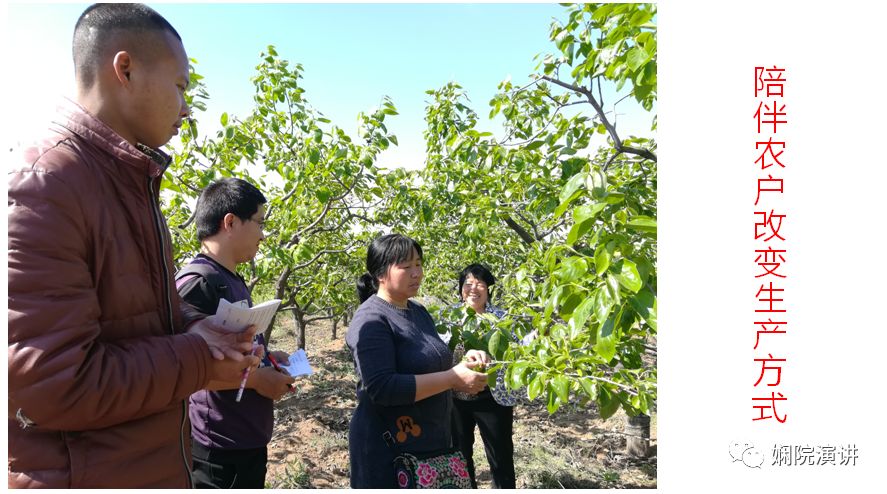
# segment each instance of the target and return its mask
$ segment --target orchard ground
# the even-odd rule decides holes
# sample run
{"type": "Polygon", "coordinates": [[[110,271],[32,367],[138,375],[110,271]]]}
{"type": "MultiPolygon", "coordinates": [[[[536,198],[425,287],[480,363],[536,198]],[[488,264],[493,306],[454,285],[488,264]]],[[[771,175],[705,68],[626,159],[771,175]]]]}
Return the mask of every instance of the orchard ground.
{"type": "MultiPolygon", "coordinates": [[[[355,378],[352,361],[344,340],[346,329],[340,323],[336,340],[332,338],[332,324],[325,320],[308,325],[306,350],[315,374],[297,379],[297,390],[276,403],[274,435],[269,445],[267,487],[280,488],[349,488],[348,427],[355,404],[355,378]]],[[[626,454],[625,418],[622,410],[606,421],[601,420],[595,408],[563,407],[550,417],[539,398],[533,403],[516,406],[514,424],[515,464],[518,488],[655,488],[657,463],[655,454],[657,416],[652,414],[651,437],[652,457],[645,459],[632,458],[626,454]]],[[[279,313],[270,348],[292,352],[296,348],[293,319],[279,313]]],[[[480,435],[476,432],[474,455],[480,488],[491,488],[491,479],[480,435]]]]}

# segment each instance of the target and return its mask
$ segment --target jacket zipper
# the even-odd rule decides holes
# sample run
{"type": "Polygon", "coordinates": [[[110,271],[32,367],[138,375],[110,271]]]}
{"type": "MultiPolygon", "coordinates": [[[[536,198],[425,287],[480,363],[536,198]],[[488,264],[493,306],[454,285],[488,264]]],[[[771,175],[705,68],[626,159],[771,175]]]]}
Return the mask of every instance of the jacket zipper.
{"type": "MultiPolygon", "coordinates": [[[[168,272],[165,261],[166,257],[166,246],[164,241],[163,228],[163,223],[159,206],[159,201],[154,194],[153,187],[154,177],[148,177],[148,189],[156,232],[158,236],[160,247],[163,288],[166,301],[166,308],[170,335],[174,334],[174,326],[168,272]]],[[[180,429],[180,445],[183,462],[188,480],[189,489],[194,487],[185,447],[184,431],[187,417],[187,401],[182,401],[182,419],[180,429]]]]}

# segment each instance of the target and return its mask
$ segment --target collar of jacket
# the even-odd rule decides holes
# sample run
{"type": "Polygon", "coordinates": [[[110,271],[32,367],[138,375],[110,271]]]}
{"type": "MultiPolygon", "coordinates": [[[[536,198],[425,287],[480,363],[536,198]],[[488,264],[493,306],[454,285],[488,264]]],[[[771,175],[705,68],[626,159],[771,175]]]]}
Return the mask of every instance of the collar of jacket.
{"type": "Polygon", "coordinates": [[[79,135],[124,163],[143,171],[148,176],[156,178],[161,176],[170,163],[171,157],[162,151],[139,144],[135,146],[128,142],[112,129],[77,103],[69,99],[65,98],[57,109],[58,114],[65,117],[65,121],[56,123],[79,135]]]}

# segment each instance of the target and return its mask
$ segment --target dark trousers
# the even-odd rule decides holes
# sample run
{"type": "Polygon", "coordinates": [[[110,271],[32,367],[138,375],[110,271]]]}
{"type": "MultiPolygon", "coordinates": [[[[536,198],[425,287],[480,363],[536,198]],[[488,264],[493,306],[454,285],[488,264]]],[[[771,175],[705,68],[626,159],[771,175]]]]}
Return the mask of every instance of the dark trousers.
{"type": "Polygon", "coordinates": [[[477,488],[474,462],[472,457],[475,425],[479,427],[491,472],[493,488],[516,488],[516,483],[513,456],[514,449],[512,440],[513,422],[513,408],[502,406],[496,403],[489,391],[485,391],[485,396],[477,400],[467,401],[454,399],[453,424],[453,436],[455,445],[459,448],[466,459],[472,487],[477,488]]]}
{"type": "Polygon", "coordinates": [[[224,489],[231,488],[260,489],[264,488],[267,465],[267,447],[243,450],[221,450],[209,449],[193,440],[192,445],[192,456],[193,460],[192,477],[195,488],[217,488],[224,489]]]}

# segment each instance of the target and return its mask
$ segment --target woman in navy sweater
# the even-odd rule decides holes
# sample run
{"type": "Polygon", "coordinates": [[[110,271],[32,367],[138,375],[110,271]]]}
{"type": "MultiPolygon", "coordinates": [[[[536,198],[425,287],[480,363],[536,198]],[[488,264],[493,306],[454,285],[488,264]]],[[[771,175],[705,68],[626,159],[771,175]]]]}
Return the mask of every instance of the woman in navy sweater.
{"type": "Polygon", "coordinates": [[[437,334],[433,320],[425,308],[409,299],[417,294],[423,276],[421,247],[413,240],[397,233],[377,237],[368,248],[366,267],[368,271],[358,281],[358,293],[361,303],[347,331],[346,342],[352,354],[358,378],[357,391],[358,404],[350,422],[349,443],[352,488],[397,488],[393,460],[399,452],[421,453],[452,447],[451,420],[452,402],[451,389],[474,394],[481,391],[487,383],[486,373],[474,372],[471,368],[489,363],[489,357],[483,352],[473,351],[466,354],[467,362],[453,366],[452,354],[437,334]]]}

